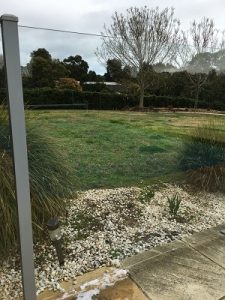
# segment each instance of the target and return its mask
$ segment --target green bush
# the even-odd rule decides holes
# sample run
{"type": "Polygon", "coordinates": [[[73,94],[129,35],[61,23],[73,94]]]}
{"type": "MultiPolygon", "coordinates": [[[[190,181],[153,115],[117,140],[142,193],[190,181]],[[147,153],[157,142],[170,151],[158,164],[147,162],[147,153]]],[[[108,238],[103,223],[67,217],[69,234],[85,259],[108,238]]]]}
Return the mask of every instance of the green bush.
{"type": "MultiPolygon", "coordinates": [[[[73,181],[72,172],[63,159],[62,153],[57,151],[57,145],[48,137],[46,133],[33,126],[30,120],[27,125],[27,141],[29,165],[30,185],[31,195],[32,213],[33,227],[35,238],[39,238],[43,233],[43,226],[49,218],[57,216],[63,216],[65,213],[66,203],[65,199],[73,194],[73,181]]],[[[1,171],[0,182],[1,189],[0,196],[0,252],[3,253],[14,247],[18,240],[17,233],[17,208],[15,196],[14,181],[12,158],[9,135],[9,128],[5,109],[1,107],[0,112],[0,167],[1,171]]]]}
{"type": "MultiPolygon", "coordinates": [[[[55,108],[58,104],[58,108],[68,108],[65,104],[73,104],[75,108],[80,108],[76,104],[84,103],[88,103],[88,109],[105,110],[118,110],[128,108],[137,107],[139,102],[138,96],[126,95],[124,94],[108,92],[108,93],[99,92],[87,91],[80,92],[69,89],[63,89],[49,88],[44,88],[24,89],[24,97],[26,105],[42,105],[47,108],[55,108]],[[55,107],[51,107],[52,104],[55,107]]],[[[196,100],[182,97],[178,97],[160,96],[150,95],[152,96],[145,96],[144,101],[144,106],[150,108],[154,107],[158,108],[162,107],[175,108],[193,108],[196,100]]],[[[211,108],[216,109],[225,110],[225,104],[218,102],[212,103],[199,100],[198,108],[211,108]]],[[[4,89],[0,89],[0,101],[6,98],[6,93],[4,89]]]]}
{"type": "MultiPolygon", "coordinates": [[[[56,105],[57,104],[69,104],[74,105],[75,109],[80,107],[75,105],[77,104],[88,103],[88,108],[91,109],[117,110],[122,109],[128,105],[128,100],[123,95],[119,94],[106,93],[90,92],[78,92],[71,90],[66,89],[62,90],[47,88],[41,88],[43,89],[38,89],[24,90],[25,103],[29,105],[49,105],[50,109],[52,104],[56,105]]],[[[129,104],[133,106],[135,105],[135,102],[129,104]]]]}
{"type": "Polygon", "coordinates": [[[139,201],[144,204],[148,204],[155,195],[155,191],[153,190],[151,186],[147,186],[143,188],[140,193],[139,197],[139,201]]]}
{"type": "Polygon", "coordinates": [[[186,179],[188,183],[197,188],[209,191],[225,191],[225,136],[224,129],[225,123],[216,124],[212,122],[203,126],[199,126],[190,132],[190,137],[185,140],[181,151],[180,158],[180,169],[186,172],[186,179]]]}

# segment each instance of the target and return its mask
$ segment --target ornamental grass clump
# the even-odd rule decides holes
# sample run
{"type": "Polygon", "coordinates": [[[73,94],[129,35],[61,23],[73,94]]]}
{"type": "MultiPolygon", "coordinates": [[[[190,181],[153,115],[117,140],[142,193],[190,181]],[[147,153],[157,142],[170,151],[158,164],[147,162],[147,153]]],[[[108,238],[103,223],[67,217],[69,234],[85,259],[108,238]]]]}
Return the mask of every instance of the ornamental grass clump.
{"type": "Polygon", "coordinates": [[[192,131],[189,136],[184,142],[181,155],[180,164],[180,169],[185,172],[185,176],[187,183],[194,187],[198,189],[213,192],[218,191],[225,192],[225,121],[221,122],[211,122],[203,126],[199,126],[192,131]]]}
{"type": "Polygon", "coordinates": [[[171,216],[175,219],[177,218],[178,211],[180,207],[181,201],[181,199],[179,195],[176,194],[170,197],[167,197],[167,199],[169,207],[169,212],[171,216]]]}
{"type": "MultiPolygon", "coordinates": [[[[72,196],[74,187],[73,185],[72,172],[64,159],[62,153],[58,152],[57,146],[51,138],[43,131],[29,121],[27,125],[27,142],[29,166],[30,186],[31,195],[32,215],[34,238],[40,238],[44,233],[44,226],[47,220],[52,217],[57,217],[65,215],[67,203],[65,199],[72,196]]],[[[4,107],[0,107],[0,187],[1,185],[0,194],[0,252],[5,253],[16,248],[18,239],[17,232],[17,208],[15,194],[13,166],[8,122],[7,117],[7,113],[4,107]]]]}

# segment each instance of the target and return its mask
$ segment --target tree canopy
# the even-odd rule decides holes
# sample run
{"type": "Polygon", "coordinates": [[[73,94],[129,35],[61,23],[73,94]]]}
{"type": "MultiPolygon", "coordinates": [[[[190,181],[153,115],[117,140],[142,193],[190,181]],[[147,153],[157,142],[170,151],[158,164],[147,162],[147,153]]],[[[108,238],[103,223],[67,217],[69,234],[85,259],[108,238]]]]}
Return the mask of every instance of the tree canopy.
{"type": "Polygon", "coordinates": [[[67,58],[63,60],[64,65],[67,70],[68,70],[69,74],[70,77],[82,82],[86,80],[87,80],[88,71],[89,67],[88,63],[84,60],[82,58],[80,55],[76,55],[74,56],[70,56],[67,58]]]}
{"type": "Polygon", "coordinates": [[[218,31],[213,20],[205,17],[198,22],[195,20],[191,23],[190,28],[186,31],[182,31],[180,36],[179,43],[177,49],[177,58],[175,61],[181,70],[187,70],[186,74],[189,80],[191,89],[192,87],[195,91],[195,107],[197,108],[199,96],[201,91],[205,84],[207,79],[208,73],[211,69],[215,67],[212,58],[215,57],[213,54],[224,47],[224,39],[223,35],[218,36],[218,31]]]}
{"type": "Polygon", "coordinates": [[[144,92],[146,88],[146,71],[149,70],[145,65],[152,65],[158,62],[166,62],[170,60],[174,53],[179,31],[180,23],[174,16],[174,10],[169,8],[161,10],[158,8],[149,8],[145,6],[141,8],[135,7],[128,8],[125,14],[120,14],[116,12],[112,17],[112,25],[109,27],[104,26],[104,32],[102,32],[102,47],[97,49],[97,54],[99,58],[105,61],[114,58],[121,61],[123,66],[129,66],[137,78],[140,92],[140,100],[139,107],[142,108],[144,104],[144,92]]]}
{"type": "Polygon", "coordinates": [[[30,81],[32,86],[38,87],[42,87],[46,86],[53,87],[55,83],[55,80],[68,75],[68,72],[63,64],[60,60],[56,59],[52,59],[51,55],[50,54],[47,50],[43,48],[39,48],[31,53],[31,60],[29,64],[28,63],[28,68],[30,75],[30,81]]]}
{"type": "Polygon", "coordinates": [[[122,62],[118,59],[112,58],[114,59],[108,59],[106,68],[107,72],[104,75],[106,80],[109,81],[119,81],[125,80],[131,77],[131,71],[129,67],[130,66],[122,66],[122,62]]]}

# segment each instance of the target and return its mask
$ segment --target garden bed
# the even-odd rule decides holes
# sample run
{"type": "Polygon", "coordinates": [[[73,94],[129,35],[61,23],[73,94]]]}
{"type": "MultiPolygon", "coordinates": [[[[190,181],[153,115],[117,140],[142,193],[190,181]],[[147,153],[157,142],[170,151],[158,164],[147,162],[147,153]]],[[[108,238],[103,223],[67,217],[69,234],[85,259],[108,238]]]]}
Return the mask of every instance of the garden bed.
{"type": "MultiPolygon", "coordinates": [[[[78,198],[70,201],[67,220],[62,220],[64,240],[65,265],[60,268],[57,261],[53,247],[47,242],[35,245],[36,282],[38,294],[46,288],[55,290],[60,288],[59,284],[62,280],[66,281],[71,279],[75,281],[77,276],[103,266],[114,266],[119,267],[120,261],[127,257],[152,248],[160,244],[169,242],[225,222],[225,195],[221,194],[199,193],[191,193],[177,186],[169,185],[163,185],[159,191],[149,188],[141,189],[136,187],[126,188],[89,190],[78,194],[78,198]],[[180,207],[175,218],[170,213],[167,199],[177,195],[181,201],[180,207]]],[[[0,270],[0,280],[1,286],[0,299],[15,299],[22,294],[21,277],[19,263],[19,257],[11,257],[2,263],[0,270]]]]}

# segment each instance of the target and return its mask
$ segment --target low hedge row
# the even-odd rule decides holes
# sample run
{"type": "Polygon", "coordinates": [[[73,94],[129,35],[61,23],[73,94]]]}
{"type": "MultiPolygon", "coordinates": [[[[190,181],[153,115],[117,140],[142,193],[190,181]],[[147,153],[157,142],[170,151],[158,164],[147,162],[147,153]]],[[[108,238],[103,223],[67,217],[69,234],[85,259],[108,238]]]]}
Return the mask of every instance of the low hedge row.
{"type": "MultiPolygon", "coordinates": [[[[64,107],[61,105],[68,105],[88,103],[88,109],[121,109],[129,105],[132,106],[136,105],[136,100],[130,97],[126,97],[120,94],[105,93],[91,92],[86,91],[84,92],[78,92],[73,90],[65,89],[39,88],[41,89],[35,88],[37,89],[24,89],[24,100],[25,104],[30,105],[42,105],[51,107],[51,105],[60,105],[60,107],[64,107]]],[[[5,98],[5,91],[1,89],[0,94],[0,101],[5,98]]]]}
{"type": "MultiPolygon", "coordinates": [[[[25,104],[29,105],[48,106],[50,109],[52,104],[54,109],[57,105],[60,107],[67,107],[68,104],[73,105],[79,107],[79,104],[88,104],[88,108],[91,109],[117,110],[132,107],[137,106],[139,101],[138,97],[120,94],[112,93],[103,93],[83,91],[84,92],[79,92],[67,89],[44,88],[24,89],[24,94],[25,104]]],[[[165,107],[188,108],[193,108],[195,100],[181,97],[177,97],[159,96],[152,95],[150,96],[146,96],[144,100],[145,107],[165,107]]],[[[207,102],[200,100],[198,106],[200,108],[223,110],[225,110],[225,104],[220,102],[207,102]]],[[[1,89],[0,92],[0,101],[2,101],[6,96],[5,90],[1,89]]]]}

